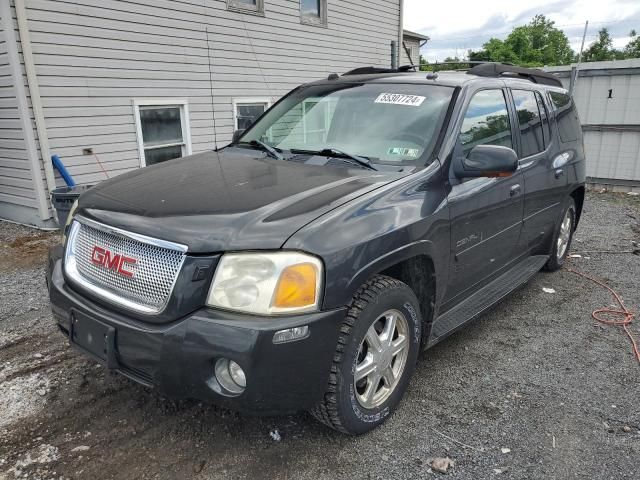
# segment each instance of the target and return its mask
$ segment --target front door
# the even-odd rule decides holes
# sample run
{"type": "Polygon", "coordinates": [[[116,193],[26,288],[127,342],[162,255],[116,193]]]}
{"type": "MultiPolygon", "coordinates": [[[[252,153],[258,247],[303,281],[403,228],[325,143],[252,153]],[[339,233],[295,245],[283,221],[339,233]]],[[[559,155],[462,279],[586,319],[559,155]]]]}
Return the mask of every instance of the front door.
{"type": "MultiPolygon", "coordinates": [[[[523,180],[521,171],[517,170],[511,176],[492,178],[454,178],[450,175],[451,190],[448,196],[451,224],[451,256],[448,288],[440,313],[458,303],[486,283],[490,277],[517,257],[523,217],[523,180]]],[[[513,118],[509,111],[504,89],[479,90],[469,101],[453,156],[466,156],[474,146],[484,144],[498,145],[514,148],[513,118]]]]}

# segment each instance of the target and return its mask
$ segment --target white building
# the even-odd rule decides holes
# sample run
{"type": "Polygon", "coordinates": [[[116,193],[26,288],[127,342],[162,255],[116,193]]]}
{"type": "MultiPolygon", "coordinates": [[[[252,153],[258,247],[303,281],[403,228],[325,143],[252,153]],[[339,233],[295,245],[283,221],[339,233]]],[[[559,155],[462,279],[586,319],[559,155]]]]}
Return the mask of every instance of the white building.
{"type": "Polygon", "coordinates": [[[150,163],[211,149],[229,143],[234,129],[248,125],[274,101],[299,84],[362,66],[391,66],[391,42],[402,45],[401,0],[100,0],[0,0],[0,218],[44,227],[54,225],[48,191],[63,183],[51,167],[50,155],[58,154],[77,184],[93,184],[150,163]]]}

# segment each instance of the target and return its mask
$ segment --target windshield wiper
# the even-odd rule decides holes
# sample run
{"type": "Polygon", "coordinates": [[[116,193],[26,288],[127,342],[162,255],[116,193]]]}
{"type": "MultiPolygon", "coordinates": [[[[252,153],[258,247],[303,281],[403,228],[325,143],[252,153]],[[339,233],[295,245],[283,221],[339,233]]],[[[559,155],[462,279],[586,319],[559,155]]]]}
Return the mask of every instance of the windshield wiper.
{"type": "Polygon", "coordinates": [[[254,139],[247,143],[252,146],[258,147],[264,151],[270,156],[278,160],[284,160],[284,157],[273,147],[259,140],[254,139]]]}
{"type": "Polygon", "coordinates": [[[349,160],[358,165],[372,170],[378,170],[374,167],[369,158],[348,153],[338,149],[332,147],[328,147],[316,152],[309,151],[308,153],[339,158],[343,158],[349,160]]]}

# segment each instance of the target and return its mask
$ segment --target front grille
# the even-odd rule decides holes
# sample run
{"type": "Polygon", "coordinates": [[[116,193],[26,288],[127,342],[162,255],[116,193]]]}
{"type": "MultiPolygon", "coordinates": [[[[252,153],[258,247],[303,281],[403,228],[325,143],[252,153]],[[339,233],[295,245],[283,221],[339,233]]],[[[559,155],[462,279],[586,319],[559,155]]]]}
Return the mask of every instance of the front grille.
{"type": "Polygon", "coordinates": [[[100,296],[128,308],[144,313],[150,314],[162,312],[169,299],[186,255],[186,247],[126,232],[83,219],[73,222],[70,232],[65,259],[65,271],[71,278],[100,296]],[[119,255],[136,261],[126,264],[125,273],[118,271],[118,261],[113,259],[119,255]],[[94,253],[97,246],[100,250],[98,254],[94,253]]]}

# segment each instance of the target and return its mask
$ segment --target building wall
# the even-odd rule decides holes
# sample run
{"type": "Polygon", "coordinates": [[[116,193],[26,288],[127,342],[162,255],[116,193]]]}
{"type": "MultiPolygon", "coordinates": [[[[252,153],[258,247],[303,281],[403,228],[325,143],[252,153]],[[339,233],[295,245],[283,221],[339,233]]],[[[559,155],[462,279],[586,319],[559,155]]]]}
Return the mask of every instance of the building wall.
{"type": "Polygon", "coordinates": [[[44,185],[44,173],[40,159],[31,110],[22,58],[22,54],[13,5],[8,2],[0,5],[0,217],[23,223],[42,226],[52,226],[52,212],[48,205],[46,189],[44,185]]]}
{"type": "MultiPolygon", "coordinates": [[[[585,146],[587,158],[587,176],[598,180],[598,183],[618,183],[626,185],[640,185],[640,59],[609,62],[582,63],[574,94],[574,98],[583,128],[585,146]]],[[[570,66],[547,68],[559,74],[566,89],[570,86],[570,66]]]]}
{"type": "Polygon", "coordinates": [[[419,60],[420,40],[410,37],[404,37],[404,44],[406,48],[401,48],[400,61],[399,65],[419,65],[419,60]],[[406,49],[409,49],[412,54],[411,59],[407,53],[406,49]]]}
{"type": "Polygon", "coordinates": [[[227,11],[226,0],[102,0],[29,0],[27,15],[51,152],[59,155],[78,184],[89,184],[106,178],[97,162],[102,162],[110,177],[140,167],[133,103],[134,99],[184,98],[188,101],[192,151],[196,153],[229,143],[234,127],[232,104],[234,97],[264,97],[275,100],[299,84],[363,65],[389,66],[390,62],[390,42],[398,37],[399,0],[328,0],[328,21],[326,27],[300,24],[299,0],[264,0],[264,16],[227,11]],[[95,155],[82,154],[85,148],[92,148],[95,155]]]}

